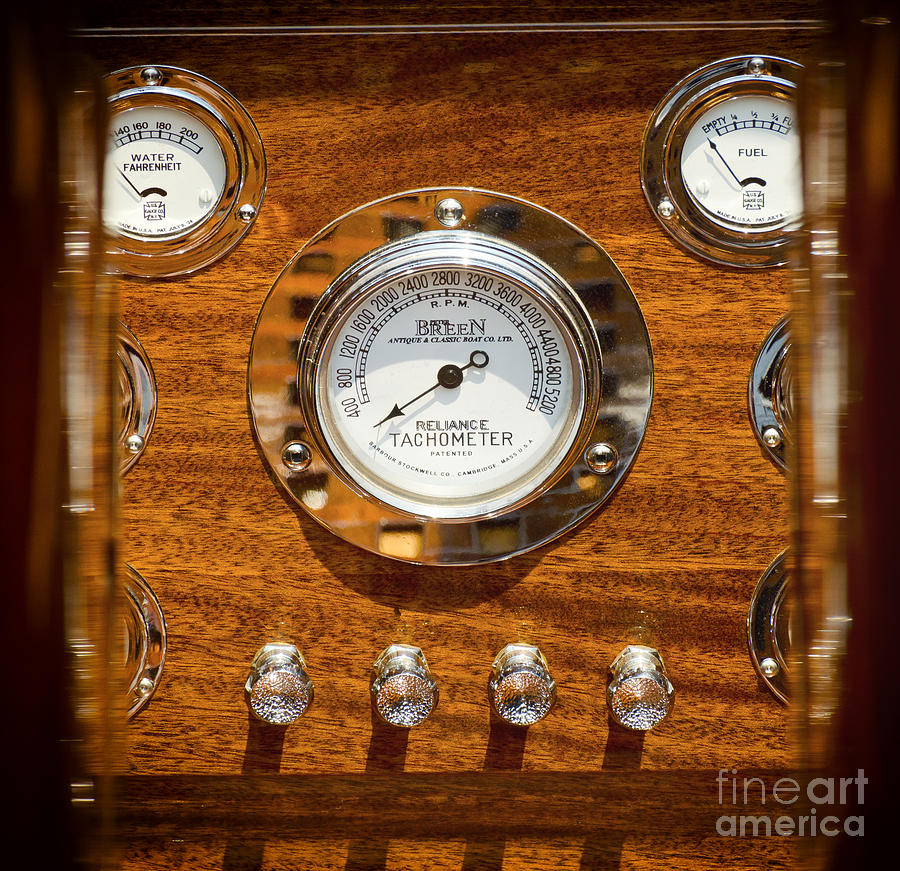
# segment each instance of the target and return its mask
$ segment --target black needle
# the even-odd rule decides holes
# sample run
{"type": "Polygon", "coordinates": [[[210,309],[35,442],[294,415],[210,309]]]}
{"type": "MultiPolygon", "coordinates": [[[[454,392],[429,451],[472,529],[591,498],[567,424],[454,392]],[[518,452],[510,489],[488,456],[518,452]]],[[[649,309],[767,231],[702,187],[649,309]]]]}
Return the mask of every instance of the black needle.
{"type": "Polygon", "coordinates": [[[122,177],[132,189],[139,197],[143,197],[141,193],[121,169],[117,169],[119,173],[122,177]]]}
{"type": "Polygon", "coordinates": [[[143,191],[139,191],[136,187],[120,168],[118,172],[139,197],[143,198],[151,194],[155,193],[162,196],[166,196],[168,192],[158,187],[152,187],[148,188],[143,191]]]}
{"type": "Polygon", "coordinates": [[[405,408],[441,386],[452,389],[459,387],[463,380],[463,374],[465,370],[472,366],[480,369],[485,367],[489,361],[488,353],[478,350],[471,352],[468,365],[460,367],[454,364],[446,364],[438,370],[436,383],[400,407],[395,403],[390,413],[377,423],[376,427],[389,420],[403,415],[405,408]]]}
{"type": "Polygon", "coordinates": [[[719,157],[726,168],[738,184],[742,185],[740,180],[733,171],[724,157],[719,151],[716,145],[709,137],[707,140],[712,149],[719,157]]]}

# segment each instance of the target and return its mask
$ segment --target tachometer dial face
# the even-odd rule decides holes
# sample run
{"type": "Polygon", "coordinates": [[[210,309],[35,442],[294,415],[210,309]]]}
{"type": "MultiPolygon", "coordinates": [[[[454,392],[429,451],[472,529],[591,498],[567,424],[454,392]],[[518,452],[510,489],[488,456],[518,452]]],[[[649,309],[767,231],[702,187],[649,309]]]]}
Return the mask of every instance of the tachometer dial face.
{"type": "Polygon", "coordinates": [[[103,195],[103,218],[112,241],[112,263],[123,273],[148,277],[163,277],[189,273],[213,263],[237,244],[254,224],[265,192],[266,164],[262,143],[253,121],[239,102],[221,86],[193,72],[171,67],[131,67],[106,76],[110,122],[103,195]]]}
{"type": "MultiPolygon", "coordinates": [[[[554,475],[575,441],[585,410],[585,369],[569,319],[524,278],[483,265],[470,265],[484,240],[440,237],[428,240],[428,264],[410,266],[400,277],[377,281],[367,287],[328,332],[313,374],[319,428],[333,456],[356,485],[390,506],[418,515],[446,518],[481,516],[508,508],[539,489],[554,475]]],[[[382,261],[391,261],[391,251],[384,251],[382,261]]],[[[492,254],[500,253],[496,242],[491,242],[492,254]]]]}
{"type": "Polygon", "coordinates": [[[586,518],[614,491],[635,457],[646,425],[652,393],[652,357],[644,320],[627,283],[603,249],[557,215],[523,201],[487,191],[437,188],[399,194],[361,207],[325,228],[285,267],[260,311],[250,353],[249,384],[252,418],[263,454],[277,478],[308,513],[338,536],[376,553],[417,563],[455,565],[502,559],[547,543],[586,518]],[[598,331],[608,338],[601,354],[598,331]]]}
{"type": "Polygon", "coordinates": [[[182,110],[157,106],[126,109],[113,116],[105,170],[104,219],[109,229],[137,238],[182,234],[206,218],[216,207],[223,194],[226,178],[226,166],[222,149],[208,127],[198,118],[182,110]]]}
{"type": "Polygon", "coordinates": [[[727,227],[742,229],[752,233],[783,225],[800,214],[802,208],[799,139],[795,131],[793,105],[784,100],[751,94],[727,99],[706,110],[693,124],[681,149],[681,172],[685,187],[692,198],[712,219],[727,227]]]}
{"type": "Polygon", "coordinates": [[[714,262],[730,266],[763,267],[785,264],[792,231],[803,215],[799,140],[795,128],[795,94],[800,65],[788,60],[758,55],[724,59],[699,69],[674,86],[654,110],[644,135],[641,165],[642,185],[647,201],[663,228],[688,250],[714,262]]]}

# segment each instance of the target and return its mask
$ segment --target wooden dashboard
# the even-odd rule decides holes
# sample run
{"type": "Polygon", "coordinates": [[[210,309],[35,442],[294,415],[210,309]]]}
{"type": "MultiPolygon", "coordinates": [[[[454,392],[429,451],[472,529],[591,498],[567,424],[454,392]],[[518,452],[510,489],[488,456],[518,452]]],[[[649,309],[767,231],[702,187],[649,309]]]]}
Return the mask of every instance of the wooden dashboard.
{"type": "Polygon", "coordinates": [[[789,489],[784,475],[761,453],[748,419],[746,384],[757,347],[789,306],[790,268],[756,271],[720,268],[684,252],[664,233],[641,194],[640,143],[650,113],[671,85],[701,65],[730,55],[762,53],[808,62],[818,48],[820,8],[809,2],[677,6],[644,2],[631,7],[609,4],[454,5],[257,7],[228,4],[176,12],[164,26],[107,3],[94,6],[77,40],[100,74],[140,63],[191,68],[233,92],[256,121],[269,162],[267,192],[255,227],[227,257],[187,278],[120,281],[121,318],[141,341],[154,367],[159,396],[156,424],[145,453],[123,481],[121,558],[141,573],[162,601],[169,641],[162,680],[150,704],[129,724],[128,764],[119,797],[123,868],[520,869],[787,867],[793,854],[790,838],[727,838],[717,834],[719,769],[774,778],[791,760],[788,711],[758,681],[746,649],[747,608],[758,577],[788,542],[789,489]],[[643,447],[621,488],[589,521],[550,545],[508,561],[468,568],[420,567],[378,557],[347,544],[314,523],[276,484],[255,442],[247,404],[248,353],[256,316],[277,275],[303,243],[340,214],[394,192],[445,185],[491,189],[539,204],[573,223],[602,245],[626,277],[646,319],[654,355],[655,397],[643,447]],[[650,624],[676,690],[675,710],[665,724],[641,737],[610,726],[605,701],[606,671],[639,618],[650,624]],[[373,659],[397,639],[422,646],[441,688],[440,704],[426,723],[406,733],[373,719],[367,684],[373,659]],[[486,689],[492,657],[504,644],[522,638],[541,646],[558,684],[558,706],[527,733],[491,718],[486,689]],[[249,716],[243,690],[253,654],[267,641],[292,641],[303,651],[315,686],[315,704],[285,731],[268,727],[249,716]]]}

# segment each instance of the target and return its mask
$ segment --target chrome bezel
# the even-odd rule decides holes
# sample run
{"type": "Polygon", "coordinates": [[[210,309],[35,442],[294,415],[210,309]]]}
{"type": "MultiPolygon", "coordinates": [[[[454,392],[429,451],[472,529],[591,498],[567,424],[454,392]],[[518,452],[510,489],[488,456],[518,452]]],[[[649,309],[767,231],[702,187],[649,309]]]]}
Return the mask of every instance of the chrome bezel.
{"type": "Polygon", "coordinates": [[[115,269],[121,273],[141,277],[159,278],[191,273],[211,264],[236,246],[255,223],[265,194],[267,171],[263,144],[252,118],[234,96],[217,84],[196,73],[175,67],[153,66],[160,76],[154,84],[146,84],[141,74],[149,68],[145,65],[121,69],[104,78],[111,128],[117,114],[131,109],[152,106],[176,109],[192,115],[209,130],[222,150],[226,171],[222,193],[215,207],[203,218],[184,232],[156,237],[140,237],[106,228],[110,241],[110,259],[115,269]],[[252,215],[241,211],[246,205],[253,207],[252,215]]]}
{"type": "Polygon", "coordinates": [[[748,409],[754,433],[764,453],[782,470],[786,470],[786,450],[792,439],[792,422],[790,348],[790,319],[786,316],[779,320],[767,336],[759,350],[753,364],[748,385],[748,409]],[[778,444],[772,446],[765,441],[764,433],[771,428],[776,429],[782,437],[778,444]]]}
{"type": "Polygon", "coordinates": [[[681,167],[681,148],[696,119],[718,103],[739,96],[756,94],[795,103],[797,86],[802,65],[788,59],[762,55],[745,55],[716,61],[697,70],[676,84],[663,98],[652,113],[643,136],[641,156],[641,184],[651,212],[669,234],[687,250],[719,265],[749,268],[765,268],[786,264],[793,231],[799,226],[801,215],[773,223],[766,229],[749,228],[743,231],[714,218],[698,205],[684,184],[681,167]],[[660,203],[671,203],[670,213],[665,218],[660,211],[660,203]]]}
{"type": "Polygon", "coordinates": [[[645,322],[630,287],[605,251],[577,228],[549,211],[516,198],[477,189],[436,188],[402,193],[370,203],[334,221],[304,246],[279,275],[261,309],[254,332],[248,371],[248,396],[255,433],[266,462],[294,499],[317,521],[343,539],[378,554],[419,564],[466,565],[508,558],[547,543],[576,525],[608,498],[627,473],[643,438],[652,399],[652,353],[645,322]],[[444,246],[476,240],[501,252],[515,251],[566,290],[554,307],[576,340],[584,371],[584,411],[574,442],[556,471],[525,497],[498,510],[460,519],[444,519],[401,511],[368,494],[348,476],[322,436],[316,408],[315,367],[328,336],[328,329],[351,294],[367,292],[385,253],[407,252],[434,239],[444,246]],[[616,446],[619,461],[609,474],[599,475],[584,462],[585,447],[599,442],[616,446]],[[463,217],[451,230],[434,216],[437,204],[452,197],[462,205],[463,217]],[[285,465],[284,445],[298,442],[308,445],[313,457],[303,468],[285,465]],[[615,326],[617,337],[602,350],[597,335],[615,326]],[[368,276],[361,291],[355,278],[368,276]]]}
{"type": "Polygon", "coordinates": [[[791,636],[790,619],[786,604],[789,588],[788,552],[784,550],[776,557],[760,578],[751,599],[747,623],[749,651],[754,668],[763,682],[779,700],[785,703],[789,702],[789,663],[791,636]],[[761,663],[768,659],[774,660],[778,667],[774,674],[766,674],[761,663]]]}
{"type": "Polygon", "coordinates": [[[119,471],[123,475],[133,467],[145,450],[155,421],[157,405],[157,386],[152,366],[141,344],[129,328],[120,322],[118,329],[116,353],[121,392],[120,398],[122,403],[118,442],[120,453],[119,471]],[[140,449],[130,450],[126,444],[133,435],[141,439],[140,449]]]}
{"type": "Polygon", "coordinates": [[[166,645],[166,626],[164,616],[158,599],[143,577],[131,566],[126,563],[123,590],[125,602],[124,620],[126,644],[125,661],[127,715],[130,719],[145,706],[157,689],[165,661],[166,645]]]}

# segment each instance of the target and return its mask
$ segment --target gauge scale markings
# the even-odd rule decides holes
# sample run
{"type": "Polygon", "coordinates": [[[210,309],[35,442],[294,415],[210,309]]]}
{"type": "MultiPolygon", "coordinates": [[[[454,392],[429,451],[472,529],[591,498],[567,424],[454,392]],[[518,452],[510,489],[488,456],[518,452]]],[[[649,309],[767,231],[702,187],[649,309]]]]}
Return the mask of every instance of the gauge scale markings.
{"type": "Polygon", "coordinates": [[[485,511],[509,498],[508,493],[525,493],[541,485],[578,435],[585,402],[584,369],[567,317],[537,280],[451,259],[445,265],[415,264],[401,277],[360,286],[329,328],[332,338],[316,357],[314,381],[326,402],[318,404],[319,425],[333,453],[345,457],[346,475],[394,506],[413,511],[421,498],[444,497],[446,516],[469,517],[468,505],[484,500],[485,511]]]}
{"type": "Polygon", "coordinates": [[[641,153],[641,185],[650,208],[667,233],[693,253],[721,265],[758,268],[785,264],[793,230],[802,212],[802,195],[799,136],[796,127],[796,89],[802,66],[788,59],[762,55],[745,55],[721,59],[695,70],[671,87],[651,114],[643,137],[641,153]]]}
{"type": "Polygon", "coordinates": [[[630,287],[606,252],[576,227],[539,206],[495,192],[470,189],[432,188],[396,194],[363,206],[323,228],[282,271],[261,310],[250,353],[249,394],[254,427],[270,469],[300,506],[334,534],[373,553],[425,565],[470,565],[503,559],[549,542],[581,522],[614,492],[634,459],[647,423],[652,395],[652,355],[645,323],[630,287]],[[601,352],[595,324],[609,318],[609,308],[623,313],[624,340],[601,352]],[[300,290],[322,294],[306,319],[297,346],[297,318],[286,319],[283,312],[300,290]],[[587,447],[602,442],[618,450],[618,464],[606,474],[597,474],[586,458],[587,447]],[[294,468],[289,452],[300,437],[312,457],[308,467],[294,468]],[[627,395],[630,415],[601,415],[603,397],[613,403],[627,395]],[[441,217],[450,205],[463,216],[458,228],[441,227],[441,217]],[[295,368],[297,395],[284,391],[284,366],[295,368]],[[393,239],[393,229],[399,219],[419,231],[393,239]],[[601,390],[605,366],[623,375],[601,390]],[[517,218],[500,228],[493,217],[500,210],[517,218]],[[610,289],[610,299],[586,290],[600,284],[610,289]],[[272,344],[272,335],[292,340],[272,344]]]}
{"type": "MultiPolygon", "coordinates": [[[[455,290],[446,287],[423,291],[414,291],[415,295],[396,303],[379,318],[368,324],[348,324],[348,328],[353,329],[365,336],[355,355],[357,360],[354,373],[357,397],[361,405],[369,404],[370,399],[367,383],[367,365],[371,347],[384,327],[402,311],[412,306],[439,299],[451,299],[470,300],[489,307],[505,317],[522,337],[531,357],[533,374],[531,390],[526,408],[530,411],[537,411],[543,390],[544,371],[541,360],[539,344],[525,320],[516,313],[506,301],[492,298],[484,292],[455,290]]],[[[442,337],[440,341],[450,344],[458,344],[481,341],[492,344],[497,340],[492,336],[487,337],[471,335],[442,337]],[[446,341],[452,338],[453,342],[446,341]]],[[[389,284],[384,290],[405,293],[404,289],[389,284]]],[[[377,291],[370,295],[375,298],[385,291],[377,291]]],[[[340,355],[353,358],[348,349],[346,354],[342,351],[340,355]]],[[[369,311],[365,307],[359,310],[359,314],[369,311]]],[[[533,303],[524,303],[533,309],[533,303]]],[[[432,343],[439,341],[432,338],[432,343]]]]}
{"type": "Polygon", "coordinates": [[[761,121],[757,119],[746,121],[734,120],[723,125],[711,127],[719,136],[721,136],[744,129],[764,129],[783,134],[789,133],[792,129],[792,124],[773,121],[761,121]]]}
{"type": "Polygon", "coordinates": [[[147,139],[157,139],[170,141],[198,154],[203,150],[203,146],[197,144],[182,134],[176,134],[169,131],[161,130],[143,130],[130,133],[114,139],[114,147],[118,148],[126,144],[147,139]]]}

